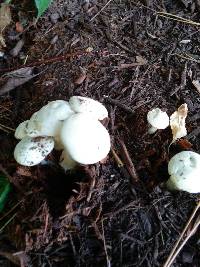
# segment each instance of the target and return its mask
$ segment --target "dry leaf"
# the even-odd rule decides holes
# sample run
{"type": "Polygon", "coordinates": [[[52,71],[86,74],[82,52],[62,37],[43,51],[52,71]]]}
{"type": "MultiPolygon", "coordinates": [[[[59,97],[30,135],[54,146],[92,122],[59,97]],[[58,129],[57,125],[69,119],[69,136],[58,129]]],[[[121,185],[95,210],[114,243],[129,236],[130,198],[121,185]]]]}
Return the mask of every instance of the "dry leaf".
{"type": "Polygon", "coordinates": [[[170,117],[170,126],[172,131],[173,137],[172,143],[173,143],[178,139],[183,137],[187,135],[187,131],[185,125],[185,120],[187,116],[188,110],[187,104],[185,103],[180,106],[177,111],[174,112],[170,117]]]}
{"type": "Polygon", "coordinates": [[[5,41],[3,36],[2,34],[5,28],[10,24],[11,20],[11,14],[9,5],[5,3],[3,3],[1,4],[0,13],[0,44],[4,47],[6,47],[5,41]]]}
{"type": "Polygon", "coordinates": [[[22,85],[27,82],[31,79],[37,76],[38,74],[33,75],[33,68],[29,67],[25,67],[27,68],[22,68],[15,71],[10,72],[3,76],[9,79],[7,81],[0,89],[0,95],[2,95],[12,90],[21,85],[22,85]]]}
{"type": "Polygon", "coordinates": [[[192,145],[188,140],[184,139],[179,139],[181,140],[177,140],[179,141],[177,142],[179,146],[183,149],[188,149],[192,148],[192,145]]]}

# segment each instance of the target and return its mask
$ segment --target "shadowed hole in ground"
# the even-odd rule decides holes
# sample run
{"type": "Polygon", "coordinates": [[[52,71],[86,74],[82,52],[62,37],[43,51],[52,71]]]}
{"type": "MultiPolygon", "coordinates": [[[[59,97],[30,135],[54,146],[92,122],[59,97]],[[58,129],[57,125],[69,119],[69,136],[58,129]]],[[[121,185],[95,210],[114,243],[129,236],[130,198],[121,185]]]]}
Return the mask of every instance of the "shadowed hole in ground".
{"type": "Polygon", "coordinates": [[[60,168],[55,166],[47,165],[40,165],[40,171],[45,179],[44,186],[44,193],[46,194],[47,202],[49,209],[51,215],[56,218],[62,215],[65,210],[65,206],[69,198],[73,195],[77,195],[80,190],[80,186],[79,183],[85,183],[89,181],[89,174],[85,171],[83,167],[79,167],[72,171],[67,171],[66,173],[60,168]]]}

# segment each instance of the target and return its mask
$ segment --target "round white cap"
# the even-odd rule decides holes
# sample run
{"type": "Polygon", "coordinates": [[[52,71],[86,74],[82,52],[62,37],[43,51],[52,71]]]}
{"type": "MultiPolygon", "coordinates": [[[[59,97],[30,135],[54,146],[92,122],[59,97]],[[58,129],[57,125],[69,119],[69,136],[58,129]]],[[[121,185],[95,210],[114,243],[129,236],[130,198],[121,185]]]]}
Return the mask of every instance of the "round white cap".
{"type": "Polygon", "coordinates": [[[16,146],[14,152],[14,157],[19,164],[26,166],[33,166],[38,164],[53,150],[54,146],[54,141],[52,137],[38,137],[34,138],[28,137],[24,137],[16,146]]]}
{"type": "Polygon", "coordinates": [[[72,159],[77,162],[81,164],[92,164],[96,163],[100,161],[106,157],[110,150],[110,137],[108,132],[104,126],[97,120],[94,119],[89,115],[85,113],[78,113],[80,114],[75,114],[65,121],[64,120],[63,126],[61,130],[60,138],[66,150],[69,154],[72,159]]]}
{"type": "Polygon", "coordinates": [[[98,120],[102,120],[108,117],[108,112],[104,105],[97,101],[87,97],[78,96],[74,96],[69,99],[69,103],[73,111],[77,113],[87,113],[91,115],[94,118],[98,120]]]}
{"type": "Polygon", "coordinates": [[[175,189],[186,191],[190,193],[199,193],[200,191],[200,155],[197,153],[190,151],[182,151],[171,158],[168,165],[168,170],[170,177],[169,182],[174,185],[175,189]]]}
{"type": "Polygon", "coordinates": [[[63,100],[57,100],[55,101],[49,102],[46,106],[42,107],[39,111],[33,114],[28,123],[26,129],[27,135],[32,137],[43,136],[55,136],[59,134],[61,126],[62,126],[62,121],[65,120],[73,114],[74,114],[68,102],[63,100]]]}
{"type": "Polygon", "coordinates": [[[164,112],[160,109],[159,108],[155,108],[155,109],[150,110],[147,115],[147,120],[149,124],[155,128],[160,129],[164,129],[168,127],[169,125],[169,117],[166,112],[164,112]]]}

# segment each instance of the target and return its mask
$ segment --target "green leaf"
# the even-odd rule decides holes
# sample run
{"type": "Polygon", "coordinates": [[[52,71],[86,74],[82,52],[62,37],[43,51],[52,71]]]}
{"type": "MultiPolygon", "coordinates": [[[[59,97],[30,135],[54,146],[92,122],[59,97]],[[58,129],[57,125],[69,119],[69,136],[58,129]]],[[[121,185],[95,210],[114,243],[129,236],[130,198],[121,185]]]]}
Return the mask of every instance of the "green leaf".
{"type": "Polygon", "coordinates": [[[11,189],[11,187],[9,182],[5,176],[0,175],[0,212],[2,211],[4,207],[6,202],[7,196],[11,189]]]}
{"type": "Polygon", "coordinates": [[[38,10],[38,13],[37,18],[39,18],[46,10],[49,6],[52,1],[53,0],[35,0],[35,3],[38,10]]]}

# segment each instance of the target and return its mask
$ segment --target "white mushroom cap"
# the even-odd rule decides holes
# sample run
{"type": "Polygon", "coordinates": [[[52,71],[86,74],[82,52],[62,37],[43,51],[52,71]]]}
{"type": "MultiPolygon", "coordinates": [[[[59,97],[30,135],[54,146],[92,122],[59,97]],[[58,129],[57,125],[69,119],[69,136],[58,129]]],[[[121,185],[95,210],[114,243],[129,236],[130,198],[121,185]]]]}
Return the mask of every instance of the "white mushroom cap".
{"type": "Polygon", "coordinates": [[[147,115],[147,120],[149,124],[153,127],[152,131],[151,132],[151,128],[149,133],[153,133],[158,129],[164,129],[168,127],[169,125],[169,117],[166,112],[164,112],[160,109],[159,108],[155,108],[155,109],[150,110],[147,115]]]}
{"type": "Polygon", "coordinates": [[[68,118],[69,117],[74,113],[70,107],[70,106],[68,102],[63,100],[57,100],[55,101],[49,102],[46,106],[42,107],[39,111],[33,114],[28,123],[26,129],[27,135],[32,137],[43,136],[55,136],[59,134],[61,126],[62,126],[62,121],[68,118]]]}
{"type": "Polygon", "coordinates": [[[64,121],[62,129],[61,128],[60,138],[66,150],[69,154],[72,159],[78,163],[83,164],[93,164],[98,162],[105,158],[109,152],[110,148],[110,137],[108,132],[104,126],[97,120],[93,119],[91,116],[86,113],[78,113],[80,114],[75,114],[65,121],[64,121]]]}
{"type": "Polygon", "coordinates": [[[170,178],[167,183],[168,188],[171,189],[176,189],[186,191],[190,193],[199,193],[200,191],[200,155],[197,153],[190,151],[182,151],[171,158],[168,165],[168,170],[170,177],[170,178]]]}
{"type": "Polygon", "coordinates": [[[76,166],[77,163],[73,160],[67,152],[66,150],[62,152],[60,159],[60,166],[66,171],[72,169],[76,166]]]}
{"type": "Polygon", "coordinates": [[[22,165],[27,166],[33,166],[39,164],[53,149],[54,145],[54,141],[52,137],[36,137],[38,138],[24,137],[16,146],[14,152],[14,157],[17,162],[22,165]]]}
{"type": "Polygon", "coordinates": [[[104,105],[97,101],[87,97],[78,96],[74,96],[69,99],[69,103],[73,111],[77,113],[88,113],[94,118],[98,120],[102,120],[107,117],[108,117],[108,112],[104,105]]]}
{"type": "Polygon", "coordinates": [[[26,136],[27,136],[26,128],[28,124],[29,121],[27,120],[19,124],[15,131],[15,138],[18,139],[22,139],[26,136]]]}

